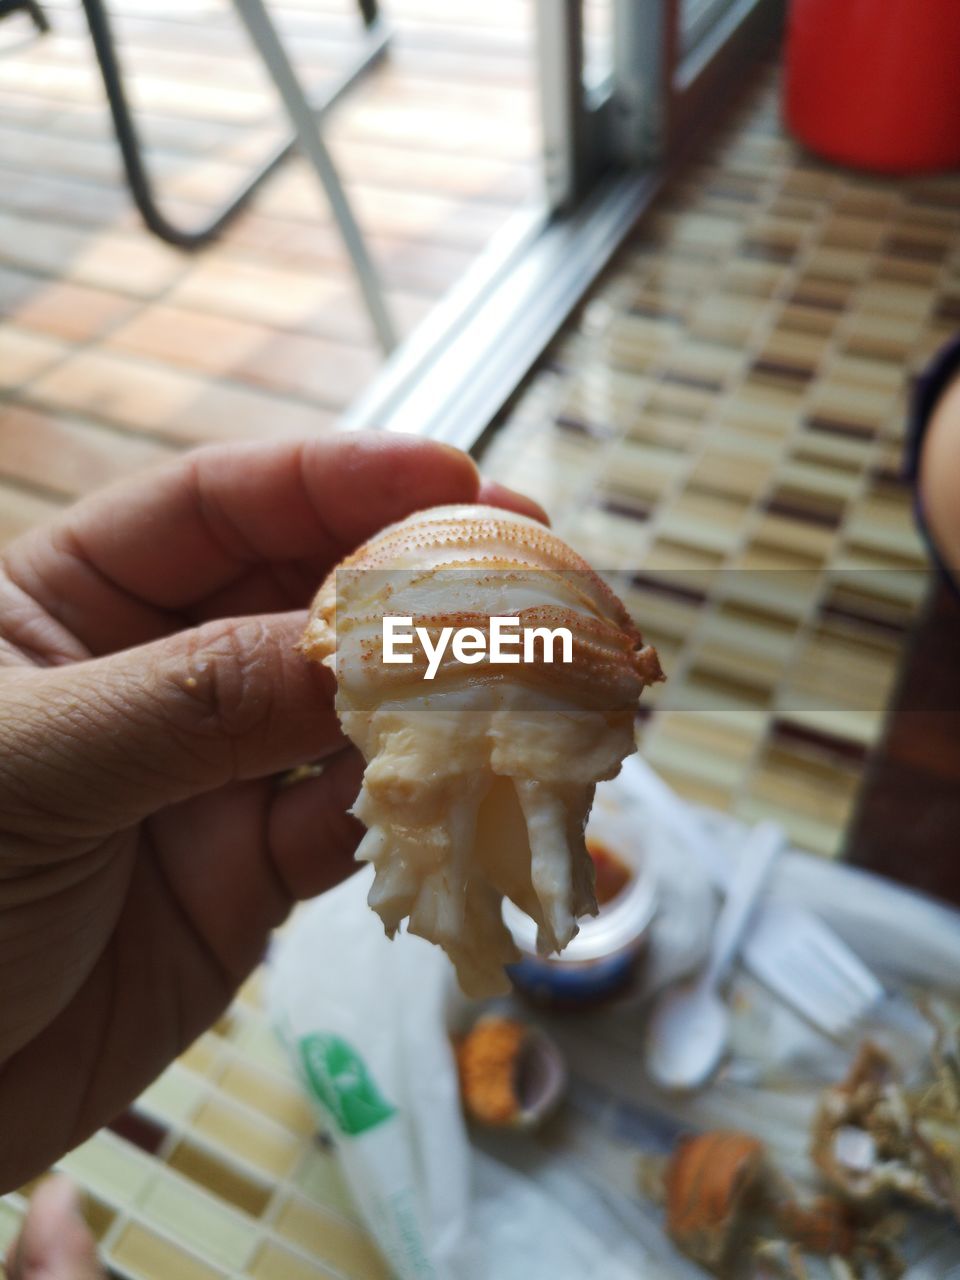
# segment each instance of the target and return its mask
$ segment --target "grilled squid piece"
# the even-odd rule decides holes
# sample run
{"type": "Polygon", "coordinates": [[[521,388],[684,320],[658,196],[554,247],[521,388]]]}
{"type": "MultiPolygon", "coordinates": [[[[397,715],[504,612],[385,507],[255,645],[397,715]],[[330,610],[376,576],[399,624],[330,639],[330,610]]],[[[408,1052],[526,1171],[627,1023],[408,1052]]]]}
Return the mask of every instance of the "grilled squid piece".
{"type": "Polygon", "coordinates": [[[368,762],[354,812],[368,829],[356,855],[376,868],[369,900],[391,937],[406,918],[409,931],[440,944],[453,961],[465,993],[482,997],[508,989],[504,966],[520,958],[500,914],[505,895],[537,922],[539,951],[558,952],[577,934],[577,916],[596,913],[592,867],[583,834],[597,781],[613,777],[635,746],[633,723],[638,698],[645,685],[663,678],[655,651],[643,641],[621,602],[579,556],[538,521],[479,505],[430,508],[386,529],[343,562],[317,593],[300,647],[308,657],[330,666],[337,675],[336,708],[344,729],[368,762]],[[520,630],[565,628],[571,633],[570,661],[562,661],[562,644],[534,643],[530,661],[489,661],[490,617],[518,618],[520,630]],[[435,654],[445,628],[476,628],[470,662],[459,659],[450,643],[432,664],[425,645],[404,644],[405,662],[385,662],[384,617],[409,620],[406,633],[421,627],[435,654]]]}

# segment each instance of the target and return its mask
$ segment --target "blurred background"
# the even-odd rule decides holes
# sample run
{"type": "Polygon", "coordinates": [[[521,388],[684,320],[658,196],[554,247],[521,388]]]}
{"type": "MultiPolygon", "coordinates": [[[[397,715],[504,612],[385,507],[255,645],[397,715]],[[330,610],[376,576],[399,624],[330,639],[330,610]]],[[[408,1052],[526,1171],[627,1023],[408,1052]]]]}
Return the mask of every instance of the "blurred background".
{"type": "MultiPolygon", "coordinates": [[[[912,380],[960,324],[960,93],[949,59],[960,43],[958,12],[951,3],[831,5],[820,0],[401,0],[166,3],[148,0],[6,3],[0,32],[0,538],[6,541],[89,489],[197,443],[371,427],[428,434],[473,450],[487,473],[540,499],[560,533],[614,579],[669,674],[638,723],[644,757],[685,797],[750,821],[773,817],[806,852],[845,858],[960,902],[960,691],[957,686],[958,610],[915,526],[902,455],[912,380]]],[[[138,1110],[70,1158],[116,1274],[196,1277],[378,1274],[327,1151],[312,1145],[313,1120],[280,1066],[253,981],[233,1012],[154,1087],[138,1110]],[[178,1178],[154,1184],[156,1151],[178,1178]],[[191,1202],[191,1178],[215,1198],[191,1202]]],[[[0,1206],[8,1235],[23,1208],[17,1197],[0,1206]]]]}

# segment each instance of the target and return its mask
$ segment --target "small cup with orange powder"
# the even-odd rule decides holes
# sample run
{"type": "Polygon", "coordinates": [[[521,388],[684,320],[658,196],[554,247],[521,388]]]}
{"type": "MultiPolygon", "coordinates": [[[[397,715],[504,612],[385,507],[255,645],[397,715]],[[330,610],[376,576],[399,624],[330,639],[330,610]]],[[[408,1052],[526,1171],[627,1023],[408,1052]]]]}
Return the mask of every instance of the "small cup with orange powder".
{"type": "Polygon", "coordinates": [[[492,1013],[481,1016],[468,1033],[454,1041],[462,1102],[467,1115],[479,1124],[497,1128],[530,1129],[546,1119],[559,1102],[566,1084],[566,1069],[559,1051],[551,1039],[542,1032],[511,1017],[492,1013]]]}

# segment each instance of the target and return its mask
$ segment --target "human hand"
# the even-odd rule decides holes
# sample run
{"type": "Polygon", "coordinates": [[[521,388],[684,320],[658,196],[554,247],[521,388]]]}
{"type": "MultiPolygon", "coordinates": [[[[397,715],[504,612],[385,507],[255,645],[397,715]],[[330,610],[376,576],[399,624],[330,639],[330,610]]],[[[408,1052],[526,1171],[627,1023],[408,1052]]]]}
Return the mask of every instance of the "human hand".
{"type": "Polygon", "coordinates": [[[47,1179],[40,1185],[32,1198],[22,1230],[8,1251],[5,1262],[7,1280],[105,1280],[105,1274],[98,1261],[94,1239],[79,1213],[76,1192],[69,1180],[61,1175],[47,1179]]]}
{"type": "Polygon", "coordinates": [[[21,1184],[115,1115],[222,1011],[295,901],[317,894],[349,874],[360,827],[345,812],[360,786],[361,761],[342,736],[332,707],[333,676],[295,653],[307,603],[329,567],[378,528],[424,506],[477,499],[538,513],[509,491],[481,487],[473,464],[459,452],[408,438],[350,434],[336,439],[207,449],[82,501],[58,521],[15,542],[0,559],[0,1108],[0,1190],[21,1184]],[[315,759],[326,761],[320,777],[279,788],[277,773],[315,759]]]}
{"type": "Polygon", "coordinates": [[[960,376],[955,376],[941,394],[932,413],[923,439],[919,473],[919,490],[927,524],[943,563],[960,584],[960,443],[960,376]]]}

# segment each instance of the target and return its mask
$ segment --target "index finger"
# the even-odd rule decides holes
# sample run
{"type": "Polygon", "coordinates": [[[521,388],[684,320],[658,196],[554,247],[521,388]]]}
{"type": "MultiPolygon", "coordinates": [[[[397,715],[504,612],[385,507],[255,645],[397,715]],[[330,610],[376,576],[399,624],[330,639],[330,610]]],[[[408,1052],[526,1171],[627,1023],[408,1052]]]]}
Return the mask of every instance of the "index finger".
{"type": "Polygon", "coordinates": [[[464,453],[439,444],[410,437],[357,433],[325,440],[266,442],[204,449],[95,494],[68,510],[60,520],[26,536],[10,548],[4,558],[8,576],[94,654],[142,643],[183,624],[185,614],[205,598],[224,589],[258,565],[309,561],[318,579],[327,568],[383,526],[426,506],[475,500],[480,482],[474,465],[464,453]]]}

